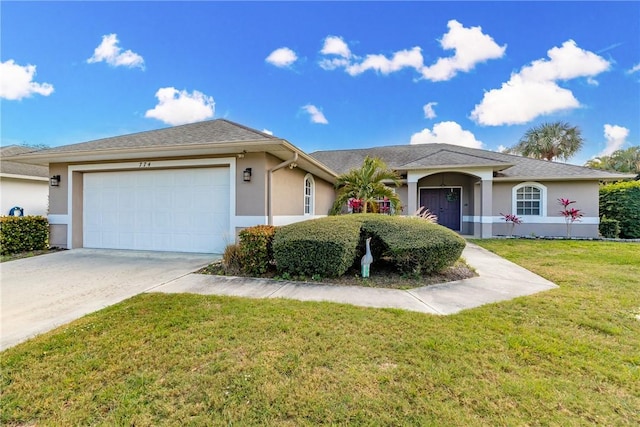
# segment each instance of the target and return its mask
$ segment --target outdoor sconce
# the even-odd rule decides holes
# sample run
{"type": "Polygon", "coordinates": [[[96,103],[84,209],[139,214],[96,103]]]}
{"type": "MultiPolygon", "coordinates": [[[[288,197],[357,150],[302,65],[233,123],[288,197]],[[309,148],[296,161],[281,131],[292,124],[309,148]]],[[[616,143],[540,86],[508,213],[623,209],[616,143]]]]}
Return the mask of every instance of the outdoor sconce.
{"type": "Polygon", "coordinates": [[[246,168],[243,172],[243,181],[246,182],[250,182],[251,180],[252,172],[252,168],[246,168]]]}
{"type": "Polygon", "coordinates": [[[50,179],[50,185],[53,187],[58,187],[61,179],[60,175],[53,175],[50,179]]]}

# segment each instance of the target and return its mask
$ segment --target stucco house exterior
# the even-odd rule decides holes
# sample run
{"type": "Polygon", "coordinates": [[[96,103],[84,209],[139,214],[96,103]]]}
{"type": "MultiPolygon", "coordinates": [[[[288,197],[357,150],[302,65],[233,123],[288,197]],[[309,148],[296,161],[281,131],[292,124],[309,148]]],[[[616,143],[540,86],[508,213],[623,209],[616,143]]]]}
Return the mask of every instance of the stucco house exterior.
{"type": "Polygon", "coordinates": [[[47,166],[26,164],[7,160],[10,156],[32,152],[32,148],[22,146],[13,145],[0,148],[0,215],[6,215],[21,213],[25,215],[31,215],[46,216],[48,208],[49,179],[47,166]]]}
{"type": "Polygon", "coordinates": [[[501,214],[514,214],[523,220],[513,233],[519,235],[566,236],[566,223],[557,199],[568,198],[577,202],[571,206],[580,209],[584,216],[572,225],[572,237],[598,237],[599,211],[599,182],[633,178],[633,175],[615,173],[562,163],[551,162],[502,153],[447,144],[419,144],[378,147],[368,149],[323,151],[312,153],[313,157],[339,173],[343,173],[361,164],[366,156],[379,157],[402,176],[404,185],[396,191],[405,207],[403,214],[412,214],[420,207],[426,207],[438,216],[438,222],[464,235],[470,235],[481,238],[509,234],[508,225],[501,214]]]}
{"type": "Polygon", "coordinates": [[[234,241],[239,229],[260,224],[281,225],[327,215],[335,198],[334,185],[337,175],[361,164],[365,156],[378,156],[403,176],[403,184],[397,191],[404,205],[403,214],[412,214],[420,206],[426,206],[438,215],[442,224],[463,234],[479,237],[490,237],[508,232],[500,213],[516,213],[524,219],[516,234],[565,235],[565,223],[555,199],[565,196],[577,201],[576,207],[584,212],[584,220],[573,225],[573,236],[598,236],[598,182],[627,178],[631,176],[445,144],[403,145],[354,150],[325,151],[307,154],[288,141],[224,119],[203,122],[74,144],[16,156],[17,161],[49,166],[49,174],[61,176],[59,186],[50,188],[50,203],[51,245],[68,248],[88,247],[188,252],[221,253],[226,245],[234,241]]]}

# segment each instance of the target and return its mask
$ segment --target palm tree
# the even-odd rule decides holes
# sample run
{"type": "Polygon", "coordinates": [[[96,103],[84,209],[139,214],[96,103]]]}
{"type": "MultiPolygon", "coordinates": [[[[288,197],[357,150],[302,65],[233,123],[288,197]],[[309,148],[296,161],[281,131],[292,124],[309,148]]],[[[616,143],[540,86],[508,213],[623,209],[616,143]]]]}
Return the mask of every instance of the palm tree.
{"type": "Polygon", "coordinates": [[[588,161],[585,166],[592,168],[606,170],[610,170],[619,172],[640,174],[640,146],[633,146],[623,150],[617,150],[610,155],[609,156],[605,155],[597,157],[588,161]]]}
{"type": "Polygon", "coordinates": [[[556,122],[554,123],[545,123],[528,130],[516,145],[508,149],[507,152],[533,158],[551,161],[555,159],[567,160],[580,150],[584,142],[579,128],[570,126],[567,122],[556,122]]]}
{"type": "Polygon", "coordinates": [[[339,214],[344,206],[351,199],[356,199],[362,201],[363,211],[366,214],[368,205],[373,204],[375,201],[386,198],[396,211],[400,205],[400,200],[397,194],[389,187],[383,181],[391,182],[397,187],[401,185],[400,181],[401,177],[394,171],[388,168],[385,162],[379,158],[372,158],[368,156],[364,159],[362,167],[355,169],[355,168],[337,177],[335,185],[337,189],[337,196],[330,214],[339,214]]]}

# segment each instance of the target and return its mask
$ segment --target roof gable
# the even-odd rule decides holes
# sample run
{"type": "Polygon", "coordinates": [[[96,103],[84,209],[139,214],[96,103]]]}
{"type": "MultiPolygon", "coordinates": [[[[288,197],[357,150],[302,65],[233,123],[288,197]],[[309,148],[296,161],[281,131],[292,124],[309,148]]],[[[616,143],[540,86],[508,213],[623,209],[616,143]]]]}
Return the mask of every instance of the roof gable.
{"type": "Polygon", "coordinates": [[[509,154],[448,144],[416,144],[378,147],[368,149],[321,151],[311,153],[311,156],[325,164],[338,173],[345,173],[351,169],[360,167],[366,156],[379,157],[385,161],[390,168],[398,171],[421,170],[449,168],[484,167],[490,168],[497,172],[496,180],[549,180],[553,179],[612,180],[632,178],[632,175],[593,169],[570,164],[535,159],[509,154]]]}
{"type": "Polygon", "coordinates": [[[511,165],[505,162],[500,161],[484,156],[474,155],[453,151],[444,147],[443,148],[415,160],[399,166],[399,168],[414,169],[451,166],[457,167],[462,166],[477,166],[497,167],[497,170],[503,169],[511,165]]]}
{"type": "Polygon", "coordinates": [[[278,138],[225,119],[207,121],[142,132],[57,147],[43,150],[43,154],[52,154],[99,150],[131,149],[168,147],[237,142],[259,141],[270,142],[278,138]]]}

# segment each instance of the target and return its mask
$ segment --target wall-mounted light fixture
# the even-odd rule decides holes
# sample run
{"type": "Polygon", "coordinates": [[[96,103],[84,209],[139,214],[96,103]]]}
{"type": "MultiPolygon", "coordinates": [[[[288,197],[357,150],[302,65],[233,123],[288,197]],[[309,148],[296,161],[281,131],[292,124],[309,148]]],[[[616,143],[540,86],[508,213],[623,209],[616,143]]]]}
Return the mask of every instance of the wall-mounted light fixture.
{"type": "Polygon", "coordinates": [[[250,182],[251,180],[252,172],[252,168],[246,168],[243,172],[243,181],[246,182],[250,182]]]}
{"type": "Polygon", "coordinates": [[[52,175],[50,179],[50,185],[53,187],[58,187],[60,183],[61,178],[60,175],[52,175]]]}

